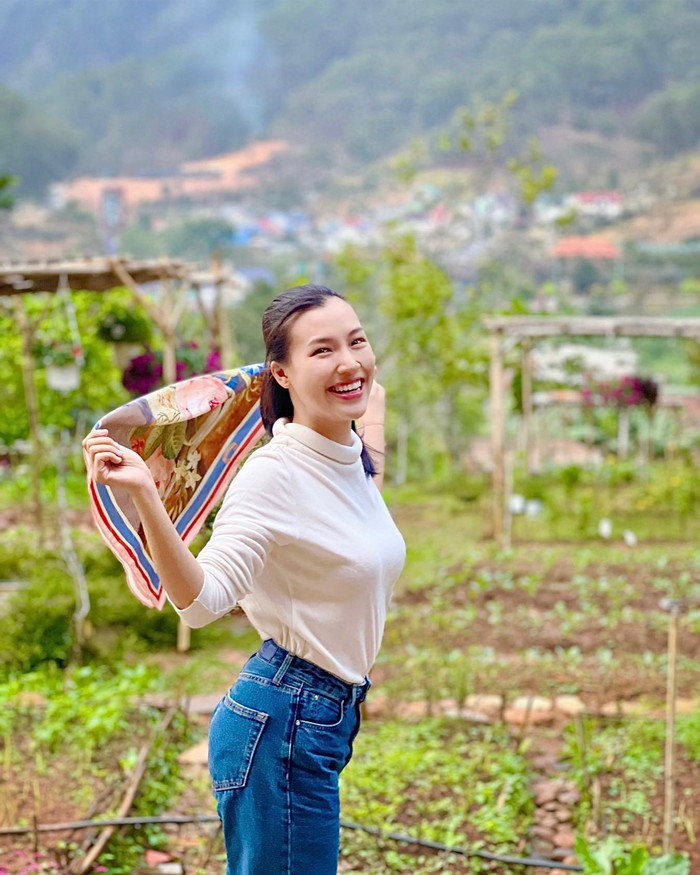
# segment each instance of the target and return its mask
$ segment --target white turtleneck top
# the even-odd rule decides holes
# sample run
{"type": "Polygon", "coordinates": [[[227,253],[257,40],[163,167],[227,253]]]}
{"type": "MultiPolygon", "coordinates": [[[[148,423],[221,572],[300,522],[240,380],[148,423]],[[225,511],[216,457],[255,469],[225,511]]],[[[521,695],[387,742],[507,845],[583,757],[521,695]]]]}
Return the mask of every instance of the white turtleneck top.
{"type": "Polygon", "coordinates": [[[352,447],[329,440],[305,426],[282,419],[275,422],[272,439],[251,456],[231,484],[215,521],[212,536],[197,558],[205,572],[203,588],[192,604],[176,611],[188,626],[203,627],[240,604],[262,639],[271,638],[282,647],[349,682],[361,683],[375,660],[383,632],[388,604],[405,559],[405,545],[377,488],[365,474],[360,456],[363,444],[354,432],[352,447]]]}

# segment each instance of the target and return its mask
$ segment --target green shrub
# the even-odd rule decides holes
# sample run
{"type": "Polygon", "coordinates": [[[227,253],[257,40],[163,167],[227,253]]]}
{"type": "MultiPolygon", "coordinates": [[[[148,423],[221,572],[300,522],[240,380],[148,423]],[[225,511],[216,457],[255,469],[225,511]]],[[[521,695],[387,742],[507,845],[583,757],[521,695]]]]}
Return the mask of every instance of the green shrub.
{"type": "Polygon", "coordinates": [[[615,837],[608,837],[595,848],[579,836],[576,841],[575,850],[583,866],[584,875],[690,875],[689,861],[686,855],[669,854],[661,857],[651,857],[643,845],[628,850],[615,837]]]}

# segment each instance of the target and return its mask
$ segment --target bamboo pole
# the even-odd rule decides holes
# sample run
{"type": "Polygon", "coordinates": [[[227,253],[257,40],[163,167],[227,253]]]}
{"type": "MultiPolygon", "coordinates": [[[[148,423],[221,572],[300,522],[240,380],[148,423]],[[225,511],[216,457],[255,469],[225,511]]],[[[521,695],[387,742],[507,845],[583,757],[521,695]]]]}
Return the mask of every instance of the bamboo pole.
{"type": "Polygon", "coordinates": [[[23,381],[29,425],[30,440],[32,448],[30,464],[32,489],[33,517],[38,528],[40,545],[43,549],[45,537],[44,520],[40,489],[43,449],[40,433],[38,400],[34,375],[34,363],[32,354],[33,332],[25,307],[23,294],[15,297],[15,314],[21,337],[21,356],[23,381]]]}
{"type": "Polygon", "coordinates": [[[677,683],[678,633],[679,618],[681,607],[679,601],[673,599],[669,604],[668,652],[666,718],[664,798],[663,839],[663,851],[665,855],[673,852],[674,812],[674,799],[676,768],[675,745],[677,683]]]}
{"type": "Polygon", "coordinates": [[[498,329],[492,332],[491,345],[490,378],[490,402],[493,504],[492,514],[493,528],[493,538],[504,547],[505,529],[505,462],[504,409],[504,374],[502,332],[498,329]]]}
{"type": "MultiPolygon", "coordinates": [[[[126,817],[132,805],[140,783],[145,773],[149,753],[157,737],[166,731],[179,707],[174,705],[166,714],[151,739],[142,745],[138,757],[127,786],[126,792],[116,814],[116,818],[126,817]]],[[[83,875],[88,872],[104,849],[117,827],[113,825],[105,827],[98,837],[95,843],[83,858],[80,858],[74,871],[78,875],[83,875]]]]}
{"type": "Polygon", "coordinates": [[[523,446],[526,469],[530,474],[533,470],[532,455],[533,447],[532,428],[533,412],[532,389],[532,360],[531,356],[532,344],[529,338],[525,338],[522,343],[521,374],[522,374],[521,387],[523,446]]]}

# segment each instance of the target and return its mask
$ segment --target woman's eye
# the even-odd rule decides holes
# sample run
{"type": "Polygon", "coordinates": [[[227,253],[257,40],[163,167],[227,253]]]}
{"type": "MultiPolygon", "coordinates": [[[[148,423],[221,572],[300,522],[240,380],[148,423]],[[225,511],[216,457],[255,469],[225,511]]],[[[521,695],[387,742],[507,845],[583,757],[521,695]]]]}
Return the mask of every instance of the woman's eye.
{"type": "Polygon", "coordinates": [[[324,353],[329,352],[329,348],[319,348],[315,350],[314,350],[312,354],[312,355],[316,356],[315,355],[324,353]]]}
{"type": "Polygon", "coordinates": [[[363,337],[358,337],[353,340],[353,345],[359,344],[366,343],[366,339],[363,337]]]}

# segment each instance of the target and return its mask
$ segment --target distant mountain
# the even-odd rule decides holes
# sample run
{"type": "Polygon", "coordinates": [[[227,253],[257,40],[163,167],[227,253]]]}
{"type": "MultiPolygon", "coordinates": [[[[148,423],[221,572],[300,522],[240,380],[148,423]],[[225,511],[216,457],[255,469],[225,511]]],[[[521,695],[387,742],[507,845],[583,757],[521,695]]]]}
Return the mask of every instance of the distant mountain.
{"type": "MultiPolygon", "coordinates": [[[[324,165],[355,166],[379,158],[447,120],[458,106],[498,98],[514,87],[520,94],[514,121],[522,136],[548,126],[637,139],[663,157],[700,145],[700,0],[429,0],[197,0],[0,0],[0,81],[21,98],[44,127],[58,129],[71,140],[74,155],[60,152],[52,163],[60,175],[75,172],[167,172],[183,160],[233,149],[259,136],[286,137],[324,165]]],[[[0,129],[14,130],[17,121],[0,100],[0,129]]],[[[0,170],[12,171],[11,156],[0,136],[0,170]]]]}

